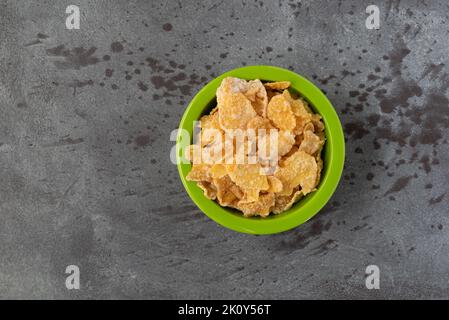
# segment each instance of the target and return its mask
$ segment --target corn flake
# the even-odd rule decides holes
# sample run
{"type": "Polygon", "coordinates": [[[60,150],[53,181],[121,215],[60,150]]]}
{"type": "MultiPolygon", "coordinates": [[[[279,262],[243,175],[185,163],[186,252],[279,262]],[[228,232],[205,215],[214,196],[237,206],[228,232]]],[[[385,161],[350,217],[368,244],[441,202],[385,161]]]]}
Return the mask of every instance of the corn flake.
{"type": "Polygon", "coordinates": [[[323,142],[313,131],[307,130],[308,131],[304,131],[303,138],[303,139],[299,147],[299,150],[301,150],[311,155],[313,155],[319,150],[323,143],[323,142]]]}
{"type": "Polygon", "coordinates": [[[204,194],[208,199],[215,200],[217,196],[217,190],[214,184],[204,181],[198,181],[197,185],[203,190],[204,194]]]}
{"type": "Polygon", "coordinates": [[[218,179],[224,177],[227,173],[226,168],[224,164],[215,164],[211,166],[210,171],[210,175],[212,178],[216,178],[218,179]]]}
{"type": "Polygon", "coordinates": [[[232,164],[227,166],[227,171],[233,182],[238,186],[244,191],[248,189],[264,190],[268,190],[268,185],[267,176],[261,174],[262,170],[260,164],[232,164]]]}
{"type": "Polygon", "coordinates": [[[286,89],[291,86],[289,85],[292,84],[288,81],[281,81],[277,82],[273,82],[265,83],[264,85],[266,89],[273,90],[282,90],[286,89]]]}
{"type": "Polygon", "coordinates": [[[257,115],[252,106],[250,101],[241,93],[227,95],[223,99],[223,103],[219,107],[219,122],[223,130],[230,129],[245,129],[249,121],[257,115]]]}
{"type": "Polygon", "coordinates": [[[260,195],[258,201],[245,203],[239,201],[236,208],[243,212],[245,217],[249,217],[258,215],[262,217],[267,217],[270,213],[272,208],[275,204],[275,198],[273,193],[268,193],[260,195]]]}
{"type": "Polygon", "coordinates": [[[246,91],[244,93],[246,97],[250,100],[253,107],[257,114],[264,117],[266,116],[266,111],[268,104],[268,98],[266,90],[264,86],[260,80],[253,80],[248,82],[246,91]]]}
{"type": "Polygon", "coordinates": [[[216,195],[217,198],[219,203],[224,206],[228,206],[231,205],[234,201],[238,199],[235,194],[231,191],[231,188],[234,184],[228,175],[226,175],[220,178],[213,179],[213,183],[215,184],[217,190],[216,195]]]}
{"type": "Polygon", "coordinates": [[[281,180],[274,176],[268,176],[269,190],[268,188],[267,192],[277,193],[282,191],[283,187],[281,180]]]}
{"type": "Polygon", "coordinates": [[[291,105],[289,101],[285,99],[284,95],[278,95],[273,97],[270,101],[268,105],[267,112],[267,116],[274,124],[278,128],[284,130],[292,131],[296,126],[296,120],[292,110],[291,105]]]}
{"type": "Polygon", "coordinates": [[[316,185],[317,169],[317,164],[314,157],[301,150],[298,150],[283,162],[283,167],[278,168],[275,174],[276,177],[280,179],[284,186],[284,190],[280,193],[283,195],[290,195],[295,187],[300,186],[303,194],[305,195],[313,191],[313,190],[316,185]]]}
{"type": "Polygon", "coordinates": [[[210,166],[205,164],[193,164],[191,170],[186,177],[187,180],[192,181],[210,181],[211,177],[209,172],[210,168],[210,166]]]}
{"type": "Polygon", "coordinates": [[[280,195],[276,195],[275,200],[275,204],[273,209],[273,213],[278,214],[283,212],[291,208],[291,206],[299,200],[303,195],[301,191],[295,191],[290,195],[284,196],[280,195]]]}

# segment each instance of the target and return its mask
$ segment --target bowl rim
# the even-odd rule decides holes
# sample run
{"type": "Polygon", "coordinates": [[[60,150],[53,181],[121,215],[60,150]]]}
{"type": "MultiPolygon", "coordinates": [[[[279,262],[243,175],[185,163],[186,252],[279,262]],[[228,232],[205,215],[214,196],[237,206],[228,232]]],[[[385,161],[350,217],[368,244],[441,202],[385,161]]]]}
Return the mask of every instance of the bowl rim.
{"type": "Polygon", "coordinates": [[[278,215],[271,214],[268,218],[255,217],[247,218],[233,209],[221,206],[216,202],[205,197],[202,191],[195,182],[185,180],[191,165],[181,162],[181,146],[182,134],[179,130],[176,139],[176,156],[178,172],[183,185],[191,199],[202,212],[219,224],[234,231],[251,234],[271,234],[283,232],[296,227],[307,221],[319,212],[330,199],[337,187],[343,171],[345,155],[345,144],[342,126],[334,107],[322,91],[310,81],[302,76],[292,71],[279,67],[263,65],[255,65],[238,68],[227,71],[209,82],[194,96],[184,112],[178,128],[190,131],[188,122],[194,112],[199,115],[193,119],[198,121],[204,110],[210,106],[210,102],[215,98],[215,93],[223,78],[230,76],[246,79],[260,79],[264,81],[278,81],[287,80],[291,82],[291,88],[309,101],[314,111],[320,114],[325,122],[326,144],[326,149],[329,153],[326,172],[322,177],[317,190],[296,203],[287,211],[278,215]]]}

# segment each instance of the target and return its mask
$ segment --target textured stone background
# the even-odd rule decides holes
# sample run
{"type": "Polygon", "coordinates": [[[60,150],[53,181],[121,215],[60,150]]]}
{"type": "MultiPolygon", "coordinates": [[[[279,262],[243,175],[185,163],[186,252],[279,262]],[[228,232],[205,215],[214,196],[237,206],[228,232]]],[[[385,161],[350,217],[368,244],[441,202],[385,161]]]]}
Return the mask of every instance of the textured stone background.
{"type": "Polygon", "coordinates": [[[448,93],[448,1],[381,1],[381,30],[365,29],[366,7],[371,1],[132,1],[80,0],[81,30],[65,30],[65,8],[71,1],[32,1],[0,0],[0,298],[423,298],[449,298],[448,136],[449,118],[448,93]],[[312,220],[293,231],[271,236],[245,236],[220,227],[197,210],[185,192],[169,158],[171,130],[175,129],[190,98],[209,80],[227,70],[251,64],[270,64],[292,69],[314,81],[328,94],[340,116],[347,136],[347,160],[341,185],[325,209],[312,220]],[[371,263],[381,267],[381,289],[371,291],[364,288],[365,267],[371,263]],[[76,263],[81,269],[81,291],[65,289],[65,266],[76,263]]]}

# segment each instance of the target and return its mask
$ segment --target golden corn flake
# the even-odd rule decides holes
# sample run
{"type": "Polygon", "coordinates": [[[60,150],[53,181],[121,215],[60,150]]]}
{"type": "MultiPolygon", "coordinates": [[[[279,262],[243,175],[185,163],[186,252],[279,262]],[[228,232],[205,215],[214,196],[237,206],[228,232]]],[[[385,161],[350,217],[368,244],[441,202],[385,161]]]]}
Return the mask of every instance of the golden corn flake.
{"type": "Polygon", "coordinates": [[[252,129],[256,130],[263,129],[267,131],[274,128],[269,119],[261,117],[262,116],[256,116],[247,123],[247,129],[252,129]]]}
{"type": "Polygon", "coordinates": [[[226,77],[226,78],[222,80],[221,84],[217,90],[216,94],[218,107],[223,104],[226,97],[244,91],[247,85],[245,80],[231,77],[226,77]]]}
{"type": "Polygon", "coordinates": [[[239,202],[239,204],[250,203],[258,201],[259,199],[260,190],[258,189],[245,189],[243,193],[244,195],[239,202]]]}
{"type": "Polygon", "coordinates": [[[244,94],[251,102],[252,105],[257,114],[264,117],[266,116],[266,111],[268,104],[268,99],[266,90],[264,86],[260,80],[253,80],[248,82],[247,88],[244,94]]]}
{"type": "Polygon", "coordinates": [[[307,109],[306,108],[306,103],[301,98],[295,99],[292,97],[288,90],[284,90],[283,93],[284,98],[290,103],[291,107],[291,109],[296,116],[304,116],[309,115],[311,120],[311,115],[307,109]]]}
{"type": "Polygon", "coordinates": [[[312,122],[310,122],[306,124],[303,129],[304,132],[303,133],[306,131],[309,131],[314,132],[315,128],[312,122]]]}
{"type": "Polygon", "coordinates": [[[298,150],[283,162],[283,166],[278,168],[275,174],[276,177],[280,179],[283,184],[284,188],[282,195],[290,195],[295,187],[301,186],[303,194],[305,195],[311,192],[316,185],[317,169],[317,164],[315,158],[303,151],[298,150]]]}
{"type": "Polygon", "coordinates": [[[219,140],[215,140],[202,148],[201,159],[202,163],[211,165],[214,164],[219,163],[222,161],[225,152],[223,143],[218,141],[219,140]]]}
{"type": "Polygon", "coordinates": [[[305,129],[308,124],[311,124],[311,119],[310,114],[305,114],[307,115],[295,115],[296,121],[296,125],[294,130],[293,133],[300,136],[305,129]]]}
{"type": "Polygon", "coordinates": [[[241,93],[239,93],[226,95],[223,99],[223,103],[219,107],[219,122],[223,130],[230,129],[246,129],[247,123],[253,118],[257,115],[252,106],[250,101],[241,93]]]}
{"type": "Polygon", "coordinates": [[[241,199],[246,195],[243,192],[237,185],[233,184],[230,188],[230,191],[235,195],[237,199],[241,199]]]}
{"type": "Polygon", "coordinates": [[[268,176],[269,190],[268,188],[267,192],[277,193],[282,191],[283,187],[281,180],[274,176],[268,176]]]}
{"type": "Polygon", "coordinates": [[[210,171],[210,175],[212,178],[216,178],[218,179],[224,177],[227,173],[226,168],[224,164],[215,164],[211,166],[210,171]]]}
{"type": "Polygon", "coordinates": [[[308,131],[304,131],[303,138],[303,139],[299,147],[299,150],[301,150],[311,155],[314,155],[320,148],[323,142],[320,139],[313,131],[307,130],[308,131]]]}
{"type": "Polygon", "coordinates": [[[268,133],[264,135],[258,135],[258,145],[259,155],[261,159],[267,159],[269,155],[274,154],[270,152],[273,152],[279,157],[287,154],[295,143],[295,136],[292,132],[288,131],[280,130],[274,131],[268,131],[268,133]]]}
{"type": "Polygon", "coordinates": [[[320,115],[314,113],[305,100],[289,92],[290,81],[263,83],[257,79],[249,81],[228,76],[222,82],[217,90],[217,106],[207,115],[202,116],[200,120],[200,133],[201,143],[188,146],[184,151],[184,157],[193,163],[192,168],[186,178],[190,181],[196,181],[206,197],[216,201],[222,206],[231,207],[241,211],[245,217],[259,216],[266,217],[271,213],[278,214],[287,210],[302,197],[313,191],[319,185],[323,164],[321,154],[325,141],[325,128],[320,115]]]}
{"type": "Polygon", "coordinates": [[[221,130],[220,124],[219,123],[218,112],[214,112],[213,114],[207,115],[202,116],[200,120],[201,128],[202,129],[214,129],[221,130]]]}
{"type": "Polygon", "coordinates": [[[282,90],[287,89],[290,85],[291,83],[288,81],[281,81],[279,82],[275,82],[265,83],[264,85],[266,89],[273,90],[282,90]]]}
{"type": "Polygon", "coordinates": [[[213,178],[213,182],[215,185],[217,190],[216,195],[218,200],[221,205],[226,206],[227,206],[233,203],[237,198],[233,192],[230,189],[234,184],[228,175],[226,175],[220,178],[214,179],[213,178]]]}
{"type": "Polygon", "coordinates": [[[267,176],[260,173],[262,173],[260,164],[233,164],[227,166],[227,171],[233,182],[243,190],[249,189],[266,190],[268,189],[268,185],[267,176]]]}
{"type": "Polygon", "coordinates": [[[191,170],[186,177],[187,180],[192,181],[210,181],[211,177],[209,172],[210,168],[210,166],[205,164],[193,164],[191,170]]]}
{"type": "Polygon", "coordinates": [[[226,96],[233,94],[241,93],[250,101],[253,108],[258,114],[265,117],[266,113],[266,109],[268,104],[268,98],[266,90],[264,86],[260,80],[256,79],[257,80],[245,81],[246,80],[230,77],[226,77],[222,82],[220,86],[217,91],[217,101],[219,105],[224,103],[226,99],[226,96]]]}
{"type": "Polygon", "coordinates": [[[293,131],[296,125],[296,121],[295,116],[292,111],[290,102],[285,99],[284,95],[277,95],[272,98],[268,104],[267,112],[267,116],[274,124],[278,128],[284,130],[293,131]]]}
{"type": "Polygon", "coordinates": [[[278,156],[282,156],[286,154],[290,151],[292,147],[295,143],[295,136],[292,132],[288,131],[280,131],[278,134],[278,139],[279,137],[278,144],[278,156]]]}
{"type": "Polygon", "coordinates": [[[270,213],[275,203],[275,197],[273,193],[269,193],[265,194],[261,194],[258,200],[259,201],[243,203],[242,201],[239,201],[236,208],[243,212],[245,217],[249,217],[258,215],[262,217],[267,217],[270,213]]]}
{"type": "Polygon", "coordinates": [[[206,198],[213,200],[215,200],[217,195],[217,190],[215,185],[211,183],[204,181],[198,181],[197,184],[203,191],[206,198]]]}
{"type": "Polygon", "coordinates": [[[278,214],[283,212],[291,208],[292,205],[300,199],[303,195],[301,191],[294,191],[291,195],[285,196],[280,195],[276,195],[275,200],[275,204],[273,209],[273,213],[278,214]]]}

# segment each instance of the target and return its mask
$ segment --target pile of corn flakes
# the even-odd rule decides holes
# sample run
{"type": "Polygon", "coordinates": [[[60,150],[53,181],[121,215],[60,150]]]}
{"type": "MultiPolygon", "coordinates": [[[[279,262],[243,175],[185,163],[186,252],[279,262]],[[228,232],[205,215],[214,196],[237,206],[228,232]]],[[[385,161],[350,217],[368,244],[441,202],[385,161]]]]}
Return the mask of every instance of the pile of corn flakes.
{"type": "Polygon", "coordinates": [[[319,182],[323,163],[321,152],[325,141],[324,128],[320,115],[313,113],[306,102],[300,97],[293,96],[288,90],[291,83],[287,81],[263,83],[259,79],[248,81],[227,76],[222,82],[216,93],[217,105],[209,114],[201,117],[200,122],[201,129],[197,137],[200,142],[188,146],[185,153],[186,158],[192,162],[192,168],[186,179],[190,181],[196,181],[206,197],[217,201],[220,205],[234,208],[241,211],[245,217],[257,216],[266,217],[271,213],[278,214],[287,210],[302,197],[315,190],[319,182]],[[251,135],[245,132],[257,132],[251,135]],[[267,150],[274,151],[267,155],[267,150]]]}

